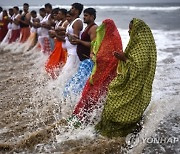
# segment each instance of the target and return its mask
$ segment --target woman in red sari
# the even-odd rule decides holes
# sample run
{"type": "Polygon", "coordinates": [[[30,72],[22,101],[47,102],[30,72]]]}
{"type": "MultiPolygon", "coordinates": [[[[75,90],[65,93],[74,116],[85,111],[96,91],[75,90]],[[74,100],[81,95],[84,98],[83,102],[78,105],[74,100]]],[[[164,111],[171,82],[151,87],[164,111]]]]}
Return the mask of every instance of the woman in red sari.
{"type": "Polygon", "coordinates": [[[95,41],[92,42],[92,47],[93,55],[92,59],[94,62],[94,66],[92,72],[92,73],[89,79],[86,83],[84,90],[83,88],[82,96],[80,100],[77,104],[74,110],[73,115],[70,119],[74,118],[80,122],[81,123],[89,123],[88,119],[91,117],[92,111],[100,105],[102,99],[106,96],[108,88],[109,83],[113,80],[116,75],[116,71],[118,63],[118,61],[113,55],[113,51],[122,52],[122,43],[121,38],[115,24],[113,20],[109,19],[107,19],[102,22],[102,24],[97,28],[96,33],[96,37],[95,41]]]}
{"type": "Polygon", "coordinates": [[[6,10],[3,10],[2,19],[1,21],[0,19],[0,42],[3,40],[6,35],[8,31],[8,27],[9,19],[8,14],[6,10]]]}

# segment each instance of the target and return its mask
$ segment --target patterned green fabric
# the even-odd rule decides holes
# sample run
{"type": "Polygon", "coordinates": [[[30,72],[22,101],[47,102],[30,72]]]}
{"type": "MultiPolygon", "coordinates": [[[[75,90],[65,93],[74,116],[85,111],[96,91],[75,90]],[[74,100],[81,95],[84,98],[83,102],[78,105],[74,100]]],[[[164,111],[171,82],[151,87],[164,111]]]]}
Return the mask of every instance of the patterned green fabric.
{"type": "Polygon", "coordinates": [[[92,84],[93,84],[93,80],[92,77],[95,73],[97,68],[96,57],[97,54],[99,50],[100,46],[105,34],[105,25],[103,23],[97,28],[96,33],[96,39],[91,43],[92,49],[92,51],[94,55],[92,58],[92,59],[94,62],[94,67],[93,67],[89,82],[92,84]]]}
{"type": "Polygon", "coordinates": [[[137,125],[136,124],[140,121],[145,110],[150,102],[151,98],[152,84],[153,83],[156,66],[156,57],[157,59],[156,51],[156,47],[154,39],[151,31],[149,27],[142,20],[134,18],[133,21],[133,26],[130,35],[130,39],[128,44],[125,50],[125,54],[128,59],[126,62],[120,61],[118,65],[117,71],[118,73],[117,77],[113,80],[109,86],[108,93],[107,101],[104,107],[101,120],[96,126],[96,128],[102,135],[110,137],[117,136],[125,136],[129,133],[135,130],[137,125]]]}

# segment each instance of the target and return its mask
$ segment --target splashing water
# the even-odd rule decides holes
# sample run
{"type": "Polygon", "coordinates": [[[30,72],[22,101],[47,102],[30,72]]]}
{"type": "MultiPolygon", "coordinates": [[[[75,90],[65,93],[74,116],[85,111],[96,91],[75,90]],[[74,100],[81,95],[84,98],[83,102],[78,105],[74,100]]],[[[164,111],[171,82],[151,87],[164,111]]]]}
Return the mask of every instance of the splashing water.
{"type": "MultiPolygon", "coordinates": [[[[158,137],[176,137],[178,142],[180,135],[178,129],[178,118],[180,114],[178,110],[179,102],[179,88],[180,64],[179,60],[180,56],[180,32],[176,31],[164,31],[154,30],[153,32],[157,46],[158,56],[158,60],[155,80],[153,86],[152,100],[146,112],[142,130],[136,137],[133,142],[129,142],[132,136],[126,138],[118,138],[108,139],[97,134],[94,129],[94,124],[96,124],[99,119],[102,108],[94,112],[92,117],[93,123],[87,126],[83,126],[77,129],[69,127],[64,119],[71,115],[74,107],[80,98],[80,96],[72,96],[70,100],[64,101],[62,94],[65,82],[71,74],[62,75],[55,80],[51,79],[45,71],[44,66],[48,57],[35,48],[27,51],[27,44],[23,44],[14,43],[9,45],[5,44],[0,44],[0,89],[1,93],[0,110],[1,113],[0,118],[0,150],[4,152],[6,151],[17,152],[42,153],[40,152],[49,153],[57,152],[72,153],[145,153],[154,150],[154,152],[172,151],[179,151],[179,142],[171,143],[171,151],[169,143],[158,143],[150,142],[152,138],[155,139],[158,137]],[[128,148],[124,146],[125,142],[131,144],[128,148]]],[[[124,47],[126,47],[129,38],[128,37],[127,30],[120,30],[120,31],[124,47]]]]}

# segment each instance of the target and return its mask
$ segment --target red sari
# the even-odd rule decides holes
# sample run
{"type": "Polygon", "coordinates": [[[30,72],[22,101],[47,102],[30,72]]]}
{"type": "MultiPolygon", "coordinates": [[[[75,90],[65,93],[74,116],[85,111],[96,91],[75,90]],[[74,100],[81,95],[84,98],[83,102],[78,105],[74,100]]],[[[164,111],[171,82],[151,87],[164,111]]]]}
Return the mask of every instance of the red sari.
{"type": "Polygon", "coordinates": [[[8,16],[4,16],[2,20],[0,20],[0,42],[3,40],[6,35],[8,31],[8,16]]]}
{"type": "Polygon", "coordinates": [[[77,104],[74,110],[73,115],[75,115],[80,121],[85,120],[82,122],[87,122],[88,117],[89,117],[92,112],[97,106],[101,99],[106,96],[108,88],[109,83],[113,80],[116,75],[116,71],[118,63],[118,60],[114,57],[113,52],[116,51],[122,52],[122,43],[121,38],[117,29],[114,23],[111,19],[108,19],[104,20],[101,26],[104,25],[104,27],[100,29],[97,29],[97,37],[100,32],[103,28],[104,32],[104,38],[102,38],[102,40],[96,55],[96,59],[95,64],[96,70],[94,74],[92,76],[93,83],[94,84],[90,83],[90,78],[86,83],[84,90],[83,88],[82,96],[80,100],[77,104]]]}
{"type": "Polygon", "coordinates": [[[45,65],[45,68],[48,73],[49,73],[52,78],[55,78],[57,75],[55,71],[58,68],[66,63],[67,54],[66,50],[62,48],[62,42],[57,40],[56,38],[55,40],[55,47],[53,51],[49,57],[45,65]]]}

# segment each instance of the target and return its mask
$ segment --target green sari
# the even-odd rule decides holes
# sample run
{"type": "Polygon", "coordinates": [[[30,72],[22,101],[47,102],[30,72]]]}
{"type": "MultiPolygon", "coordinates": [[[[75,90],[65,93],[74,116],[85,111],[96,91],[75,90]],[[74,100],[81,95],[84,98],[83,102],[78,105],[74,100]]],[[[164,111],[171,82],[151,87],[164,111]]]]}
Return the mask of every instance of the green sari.
{"type": "Polygon", "coordinates": [[[122,61],[119,61],[117,71],[118,75],[110,84],[108,90],[108,95],[107,100],[102,113],[102,117],[100,122],[96,126],[97,131],[99,131],[102,135],[110,137],[122,136],[126,136],[128,133],[132,132],[137,128],[137,124],[141,119],[144,112],[150,102],[151,99],[152,85],[154,78],[156,66],[156,57],[157,59],[156,51],[156,47],[154,39],[151,31],[149,27],[142,20],[134,18],[133,23],[132,29],[130,35],[130,39],[124,53],[128,59],[126,62],[122,61]]]}

